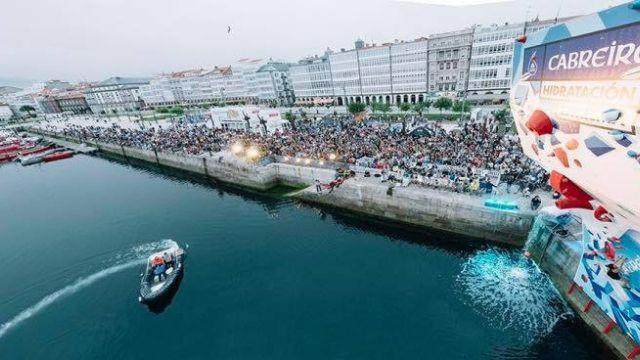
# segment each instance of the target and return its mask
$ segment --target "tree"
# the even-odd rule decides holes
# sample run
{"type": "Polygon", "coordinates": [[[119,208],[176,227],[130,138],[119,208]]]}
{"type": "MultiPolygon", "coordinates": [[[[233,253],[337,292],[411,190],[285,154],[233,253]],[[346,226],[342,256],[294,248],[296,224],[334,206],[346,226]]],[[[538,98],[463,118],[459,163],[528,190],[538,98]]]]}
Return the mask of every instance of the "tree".
{"type": "Polygon", "coordinates": [[[284,113],[284,118],[289,121],[292,121],[293,119],[293,114],[290,112],[292,111],[288,111],[284,113]]]}
{"type": "Polygon", "coordinates": [[[406,113],[411,110],[412,107],[411,104],[407,103],[401,103],[399,107],[402,112],[405,113],[403,117],[402,118],[402,132],[403,134],[406,133],[407,125],[407,115],[406,113]]]}
{"type": "Polygon", "coordinates": [[[31,117],[35,116],[34,114],[36,110],[33,106],[29,105],[22,105],[19,109],[20,112],[25,112],[31,117]]]}
{"type": "Polygon", "coordinates": [[[184,109],[181,107],[177,106],[170,109],[169,112],[175,115],[176,115],[180,116],[184,114],[184,109]]]}
{"type": "Polygon", "coordinates": [[[357,114],[364,112],[366,108],[366,105],[363,103],[355,102],[348,104],[348,110],[351,114],[355,116],[357,114]]]}
{"type": "Polygon", "coordinates": [[[407,103],[401,103],[399,107],[401,111],[406,113],[407,112],[411,109],[411,104],[407,103]]]}
{"type": "Polygon", "coordinates": [[[381,110],[385,116],[386,118],[387,113],[390,112],[391,108],[391,104],[389,103],[382,103],[381,106],[381,110]]]}
{"type": "Polygon", "coordinates": [[[378,102],[374,99],[373,99],[370,104],[371,111],[375,114],[378,110],[378,102]]]}
{"type": "Polygon", "coordinates": [[[457,100],[453,102],[452,107],[453,112],[460,114],[460,120],[461,120],[465,117],[462,114],[468,113],[470,110],[470,104],[465,100],[457,100]]]}
{"type": "Polygon", "coordinates": [[[459,101],[457,100],[453,102],[452,106],[452,110],[457,113],[464,113],[469,112],[470,108],[470,107],[469,103],[465,100],[459,101]]]}
{"type": "Polygon", "coordinates": [[[165,108],[166,107],[162,107],[156,110],[159,113],[165,114],[169,113],[169,109],[165,108]]]}
{"type": "Polygon", "coordinates": [[[434,102],[433,106],[438,109],[439,109],[441,113],[443,110],[447,110],[451,108],[453,104],[451,99],[446,97],[440,97],[434,102]]]}
{"type": "Polygon", "coordinates": [[[510,115],[510,113],[508,109],[506,107],[495,112],[494,116],[498,123],[505,123],[508,119],[510,115]]]}
{"type": "Polygon", "coordinates": [[[390,110],[390,104],[382,102],[373,102],[371,106],[374,113],[377,112],[381,112],[385,114],[390,110]]]}
{"type": "Polygon", "coordinates": [[[26,112],[28,113],[35,112],[35,108],[33,106],[29,105],[24,105],[19,108],[20,113],[21,112],[26,112]]]}
{"type": "Polygon", "coordinates": [[[413,106],[413,110],[421,117],[424,111],[427,107],[428,106],[424,103],[426,102],[419,102],[413,106]]]}
{"type": "Polygon", "coordinates": [[[289,121],[293,130],[297,129],[296,128],[295,122],[296,116],[291,110],[288,110],[284,115],[285,119],[289,121]]]}

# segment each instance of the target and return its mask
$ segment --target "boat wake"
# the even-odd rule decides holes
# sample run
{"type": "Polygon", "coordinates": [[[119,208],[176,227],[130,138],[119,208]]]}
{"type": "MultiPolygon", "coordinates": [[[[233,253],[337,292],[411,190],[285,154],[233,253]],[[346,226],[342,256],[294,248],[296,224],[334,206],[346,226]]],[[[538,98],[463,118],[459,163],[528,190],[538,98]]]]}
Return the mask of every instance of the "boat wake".
{"type": "Polygon", "coordinates": [[[458,289],[462,291],[468,304],[488,319],[492,326],[504,330],[510,330],[514,334],[522,334],[520,340],[529,342],[542,338],[550,333],[558,321],[572,315],[571,311],[562,299],[546,275],[540,271],[534,263],[517,252],[489,249],[478,252],[466,262],[457,278],[458,289]]]}
{"type": "Polygon", "coordinates": [[[77,279],[75,282],[46,296],[33,305],[24,310],[8,321],[0,325],[0,338],[6,335],[9,331],[35,315],[39,313],[57,301],[63,298],[71,295],[87,287],[104,278],[116,273],[145,263],[147,256],[151,253],[159,251],[170,247],[176,244],[173,240],[162,240],[137,246],[121,254],[117,254],[114,258],[115,265],[104,269],[85,277],[77,279]]]}

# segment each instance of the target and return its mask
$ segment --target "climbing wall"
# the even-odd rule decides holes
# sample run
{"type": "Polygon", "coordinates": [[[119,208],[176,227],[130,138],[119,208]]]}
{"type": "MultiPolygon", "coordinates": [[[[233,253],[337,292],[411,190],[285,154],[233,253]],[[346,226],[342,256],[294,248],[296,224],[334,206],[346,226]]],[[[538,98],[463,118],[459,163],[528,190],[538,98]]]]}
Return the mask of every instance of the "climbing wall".
{"type": "Polygon", "coordinates": [[[640,4],[629,3],[576,19],[517,39],[514,51],[513,86],[510,96],[510,106],[524,152],[550,172],[550,185],[563,196],[556,203],[557,208],[569,211],[582,219],[583,229],[582,235],[583,253],[573,281],[625,332],[640,345],[640,214],[640,138],[638,134],[640,121],[640,4]]]}

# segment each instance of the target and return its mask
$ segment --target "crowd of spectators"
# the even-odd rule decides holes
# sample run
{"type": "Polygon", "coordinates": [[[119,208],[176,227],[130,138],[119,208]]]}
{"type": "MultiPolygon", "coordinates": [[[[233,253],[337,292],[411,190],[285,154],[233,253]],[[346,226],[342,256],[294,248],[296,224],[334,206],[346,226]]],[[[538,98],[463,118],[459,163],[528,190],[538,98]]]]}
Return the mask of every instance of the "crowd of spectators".
{"type": "Polygon", "coordinates": [[[64,126],[44,126],[48,130],[89,141],[95,140],[120,144],[126,146],[197,155],[216,152],[228,149],[234,144],[255,147],[265,157],[276,156],[340,162],[375,170],[384,177],[430,186],[445,187],[462,192],[484,191],[501,183],[512,189],[528,192],[544,186],[547,180],[545,171],[523,154],[517,136],[498,131],[495,122],[466,122],[448,131],[436,122],[404,124],[401,128],[384,122],[358,123],[352,121],[326,119],[321,121],[298,121],[294,127],[265,134],[214,129],[204,124],[175,124],[168,128],[150,127],[143,129],[128,129],[113,125],[109,127],[68,125],[64,126]]]}

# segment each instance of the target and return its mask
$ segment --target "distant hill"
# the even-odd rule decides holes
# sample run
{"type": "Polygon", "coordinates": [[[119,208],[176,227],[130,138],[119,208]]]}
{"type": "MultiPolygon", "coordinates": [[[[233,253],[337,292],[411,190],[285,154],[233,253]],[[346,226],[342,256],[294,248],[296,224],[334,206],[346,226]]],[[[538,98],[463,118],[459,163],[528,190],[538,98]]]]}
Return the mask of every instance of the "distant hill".
{"type": "Polygon", "coordinates": [[[28,88],[38,81],[38,80],[24,78],[0,76],[0,88],[9,86],[12,87],[16,87],[24,89],[28,88]]]}
{"type": "Polygon", "coordinates": [[[11,86],[0,86],[0,96],[2,96],[17,92],[22,90],[22,89],[17,87],[11,86]]]}

